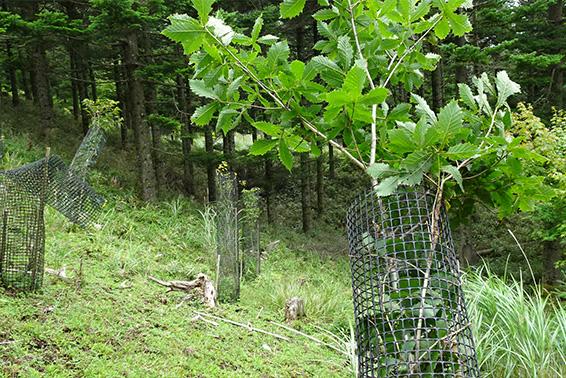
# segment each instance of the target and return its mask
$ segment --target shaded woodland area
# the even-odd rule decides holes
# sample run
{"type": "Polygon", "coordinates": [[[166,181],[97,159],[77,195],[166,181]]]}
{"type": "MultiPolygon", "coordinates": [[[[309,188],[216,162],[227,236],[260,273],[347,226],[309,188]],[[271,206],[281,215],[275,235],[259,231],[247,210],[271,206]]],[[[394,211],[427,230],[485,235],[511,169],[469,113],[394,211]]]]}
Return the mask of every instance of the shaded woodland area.
{"type": "Polygon", "coordinates": [[[87,181],[108,201],[96,230],[69,226],[48,210],[45,219],[46,286],[29,301],[0,288],[0,360],[0,374],[86,375],[183,376],[205,372],[211,376],[356,376],[358,368],[379,361],[388,377],[388,357],[375,353],[381,320],[386,337],[402,336],[401,344],[386,342],[382,352],[396,356],[394,363],[410,372],[420,371],[507,376],[554,377],[563,372],[566,286],[566,82],[566,5],[563,0],[228,0],[0,0],[0,118],[2,169],[9,170],[39,158],[47,145],[67,159],[84,135],[97,128],[108,136],[108,145],[87,181]],[[450,357],[450,341],[466,335],[454,344],[477,344],[478,367],[473,346],[460,357],[450,357]],[[207,300],[215,315],[200,310],[203,304],[188,294],[197,288],[207,300]],[[97,109],[107,111],[108,128],[94,115],[97,109]],[[446,351],[425,355],[439,345],[446,351]],[[178,292],[164,295],[161,285],[178,292]]]}
{"type": "MultiPolygon", "coordinates": [[[[124,121],[119,134],[122,148],[131,151],[131,158],[137,161],[139,194],[146,201],[155,201],[161,194],[175,191],[211,200],[216,197],[215,168],[220,161],[228,161],[250,185],[262,186],[268,220],[272,220],[272,193],[288,183],[285,172],[269,154],[264,157],[250,158],[245,151],[236,151],[235,134],[246,135],[254,141],[264,136],[245,122],[225,133],[212,124],[201,128],[191,121],[191,116],[203,99],[189,90],[188,81],[194,73],[180,47],[161,35],[170,14],[191,12],[190,1],[135,1],[127,0],[17,1],[3,0],[0,22],[2,53],[0,61],[3,73],[0,89],[1,107],[17,107],[23,102],[33,102],[41,116],[40,129],[47,141],[57,112],[70,111],[83,133],[88,130],[89,118],[83,104],[84,99],[110,98],[118,101],[124,121]],[[206,172],[206,180],[196,180],[195,169],[206,172]],[[195,140],[204,141],[204,151],[193,148],[195,140]]],[[[548,122],[552,117],[552,108],[563,108],[565,35],[563,18],[564,4],[560,1],[528,1],[516,3],[490,0],[476,3],[466,11],[474,30],[462,37],[451,36],[439,43],[426,43],[424,49],[442,57],[435,70],[410,78],[419,87],[418,92],[437,111],[457,92],[457,84],[469,82],[479,72],[505,69],[523,88],[522,93],[512,101],[533,104],[537,115],[548,122]]],[[[264,33],[284,36],[288,40],[292,54],[296,59],[306,60],[317,54],[318,44],[326,30],[311,16],[321,8],[314,0],[306,2],[305,11],[291,22],[279,21],[278,1],[249,1],[222,2],[218,14],[243,31],[250,30],[259,15],[264,15],[264,33]]],[[[312,220],[325,212],[325,184],[336,179],[336,149],[329,143],[318,158],[303,152],[299,156],[300,167],[290,179],[299,189],[303,231],[312,229],[312,220]]],[[[394,102],[409,101],[409,92],[400,84],[392,92],[394,102]]],[[[557,260],[559,247],[548,241],[551,245],[547,256],[553,261],[557,260]]],[[[254,109],[256,118],[261,118],[262,109],[254,109]]]]}

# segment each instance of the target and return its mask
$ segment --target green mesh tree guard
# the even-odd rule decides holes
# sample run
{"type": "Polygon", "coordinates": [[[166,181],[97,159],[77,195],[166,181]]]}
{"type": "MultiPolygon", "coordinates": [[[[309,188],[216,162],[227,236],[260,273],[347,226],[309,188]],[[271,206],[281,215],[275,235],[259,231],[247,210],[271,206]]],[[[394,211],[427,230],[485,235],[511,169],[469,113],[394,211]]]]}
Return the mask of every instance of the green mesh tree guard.
{"type": "Polygon", "coordinates": [[[12,170],[0,172],[0,285],[17,290],[35,290],[41,287],[44,267],[44,247],[45,243],[44,210],[46,205],[53,207],[73,223],[83,227],[92,225],[104,202],[103,198],[96,193],[84,179],[88,169],[94,162],[104,140],[101,130],[92,129],[86,136],[73,161],[73,165],[69,168],[58,155],[51,156],[12,170]]]}
{"type": "Polygon", "coordinates": [[[380,197],[371,188],[358,198],[348,211],[347,222],[356,324],[357,348],[360,377],[404,377],[408,378],[427,377],[440,377],[467,378],[480,377],[470,323],[467,314],[461,283],[461,277],[445,209],[435,203],[435,194],[425,191],[402,191],[387,197],[380,197]]]}
{"type": "Polygon", "coordinates": [[[217,287],[219,301],[226,302],[233,302],[239,300],[240,290],[240,267],[238,213],[237,200],[238,202],[238,192],[236,175],[232,172],[217,172],[217,181],[218,185],[217,192],[216,212],[217,230],[217,287]]]}
{"type": "Polygon", "coordinates": [[[253,188],[249,190],[243,190],[241,196],[241,242],[242,276],[246,278],[255,278],[260,274],[261,266],[260,235],[260,218],[261,212],[259,190],[258,188],[253,188]]]}

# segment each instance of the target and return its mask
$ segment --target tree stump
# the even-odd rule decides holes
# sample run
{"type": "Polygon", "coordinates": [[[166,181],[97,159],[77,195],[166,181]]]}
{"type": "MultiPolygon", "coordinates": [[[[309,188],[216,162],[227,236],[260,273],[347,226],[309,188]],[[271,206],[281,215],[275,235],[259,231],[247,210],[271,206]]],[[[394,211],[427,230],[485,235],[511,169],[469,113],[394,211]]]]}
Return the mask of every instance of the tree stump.
{"type": "Polygon", "coordinates": [[[290,322],[301,318],[306,316],[304,300],[298,297],[293,297],[286,302],[285,309],[285,318],[286,322],[290,322]]]}

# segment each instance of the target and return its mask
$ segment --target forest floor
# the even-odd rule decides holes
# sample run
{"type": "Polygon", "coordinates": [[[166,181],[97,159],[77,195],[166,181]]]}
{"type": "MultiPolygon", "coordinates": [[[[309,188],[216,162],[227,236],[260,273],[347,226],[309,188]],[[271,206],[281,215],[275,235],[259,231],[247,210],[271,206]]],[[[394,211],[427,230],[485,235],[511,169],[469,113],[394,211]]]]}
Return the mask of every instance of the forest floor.
{"type": "Polygon", "coordinates": [[[66,220],[50,210],[47,220],[46,266],[53,269],[65,268],[69,280],[64,281],[52,275],[46,275],[43,289],[37,294],[13,294],[0,291],[0,376],[14,376],[187,377],[300,377],[349,376],[349,364],[346,356],[301,336],[275,326],[271,321],[283,323],[285,300],[296,294],[306,299],[307,318],[292,325],[308,334],[342,348],[321,327],[341,336],[341,332],[348,333],[351,298],[346,258],[322,259],[317,254],[291,252],[282,243],[263,261],[264,271],[259,279],[243,283],[240,302],[233,305],[224,304],[210,313],[287,337],[289,342],[219,321],[217,326],[195,319],[196,311],[209,311],[196,301],[183,301],[185,293],[171,292],[147,279],[150,275],[165,280],[185,280],[193,278],[200,272],[211,273],[208,262],[212,252],[203,248],[204,231],[200,214],[190,203],[178,199],[162,205],[139,207],[125,201],[111,202],[106,209],[102,231],[89,231],[70,226],[66,220]]]}
{"type": "MultiPolygon", "coordinates": [[[[134,190],[136,178],[132,151],[122,151],[114,135],[90,177],[93,187],[108,200],[99,221],[100,229],[82,229],[73,225],[54,210],[47,209],[45,266],[55,271],[65,269],[67,280],[46,274],[42,290],[29,294],[10,292],[0,288],[0,377],[350,377],[354,376],[352,324],[353,316],[350,273],[343,228],[319,219],[315,231],[306,236],[293,229],[300,225],[299,210],[285,184],[280,185],[283,199],[276,204],[277,227],[262,227],[262,274],[254,279],[244,279],[239,302],[208,309],[197,300],[185,300],[186,293],[172,292],[150,280],[150,276],[163,280],[191,280],[201,273],[214,277],[215,246],[210,237],[211,222],[205,205],[180,197],[171,197],[155,204],[145,204],[138,200],[134,190]],[[304,298],[307,317],[288,325],[305,334],[300,335],[274,324],[284,324],[284,302],[295,296],[304,298]],[[215,319],[216,325],[198,318],[196,312],[203,312],[249,326],[242,327],[215,319]],[[285,340],[249,329],[250,326],[282,336],[285,340]]],[[[464,281],[469,314],[475,331],[479,363],[484,376],[553,378],[566,375],[566,308],[545,295],[526,295],[521,282],[506,282],[492,274],[466,274],[464,281]]],[[[30,109],[0,113],[0,125],[6,141],[3,168],[17,167],[43,157],[44,149],[34,131],[38,116],[30,109]]],[[[69,162],[81,139],[68,114],[58,114],[59,125],[51,134],[51,151],[69,162]]],[[[328,204],[325,213],[329,220],[343,218],[343,203],[350,203],[352,177],[345,172],[327,190],[328,204]]],[[[181,166],[174,160],[170,166],[181,166]]]]}
{"type": "MultiPolygon", "coordinates": [[[[281,239],[264,257],[262,273],[258,279],[243,281],[240,301],[235,304],[222,304],[214,310],[207,309],[197,301],[185,301],[185,293],[171,292],[148,279],[149,275],[164,280],[188,280],[203,272],[213,277],[214,248],[210,243],[202,206],[185,199],[175,198],[153,205],[142,204],[136,198],[131,187],[135,175],[126,154],[115,148],[103,158],[99,170],[92,173],[93,186],[106,197],[107,202],[100,220],[101,230],[86,230],[72,225],[52,208],[46,213],[46,267],[55,270],[65,269],[68,280],[63,280],[53,275],[46,275],[42,290],[34,294],[13,293],[0,289],[0,377],[253,377],[314,377],[351,376],[351,365],[347,354],[352,314],[350,279],[346,253],[326,255],[308,249],[310,240],[291,231],[262,235],[262,245],[281,239]],[[285,300],[300,295],[306,302],[307,318],[292,324],[294,328],[332,345],[336,350],[279,327],[271,322],[284,323],[285,300]],[[287,341],[219,321],[217,326],[195,318],[195,311],[202,311],[287,337],[287,341]],[[296,247],[290,248],[284,238],[289,238],[296,247]]],[[[34,114],[21,112],[0,120],[6,139],[5,168],[16,167],[42,157],[43,149],[31,131],[35,122],[34,114]]],[[[65,125],[52,133],[52,151],[69,160],[81,139],[65,125]]]]}

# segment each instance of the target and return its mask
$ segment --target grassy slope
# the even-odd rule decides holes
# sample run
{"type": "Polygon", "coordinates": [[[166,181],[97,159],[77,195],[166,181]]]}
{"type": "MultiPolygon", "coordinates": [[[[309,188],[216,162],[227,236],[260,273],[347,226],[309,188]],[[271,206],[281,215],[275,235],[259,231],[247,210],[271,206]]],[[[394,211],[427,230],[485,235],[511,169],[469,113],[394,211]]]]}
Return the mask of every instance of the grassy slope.
{"type": "MultiPolygon", "coordinates": [[[[32,376],[233,377],[352,376],[347,357],[330,349],[279,329],[269,322],[282,320],[284,301],[296,294],[306,299],[308,319],[293,325],[309,334],[330,342],[332,338],[318,327],[323,327],[345,340],[352,314],[348,262],[344,254],[321,253],[343,248],[338,234],[318,234],[308,238],[288,231],[263,235],[264,243],[283,237],[292,248],[285,247],[285,243],[268,255],[260,278],[243,284],[241,301],[236,305],[222,305],[215,314],[292,337],[291,342],[282,341],[227,324],[216,326],[193,320],[195,310],[203,309],[198,303],[184,301],[181,293],[166,293],[164,288],[147,280],[148,274],[163,279],[190,279],[200,272],[210,273],[212,251],[208,246],[202,218],[195,204],[178,198],[152,206],[141,205],[132,194],[131,186],[134,176],[130,155],[110,147],[93,175],[95,186],[109,200],[102,219],[103,229],[97,232],[78,229],[52,211],[47,216],[48,231],[46,265],[51,268],[66,267],[71,280],[66,282],[47,276],[43,292],[29,295],[14,295],[0,290],[0,376],[32,376]]],[[[485,377],[531,377],[552,378],[566,375],[566,309],[539,297],[525,295],[520,284],[508,284],[495,277],[470,274],[464,282],[478,346],[478,354],[485,377]]],[[[36,122],[32,111],[0,114],[0,121],[19,128],[14,132],[7,131],[8,163],[13,167],[42,156],[42,149],[28,131],[36,122]]],[[[66,123],[53,134],[53,151],[69,159],[80,140],[66,123]]]]}
{"type": "MultiPolygon", "coordinates": [[[[47,216],[46,266],[58,269],[65,266],[71,279],[68,283],[48,275],[41,293],[25,295],[0,291],[0,376],[117,376],[210,377],[263,376],[268,377],[309,376],[349,376],[348,358],[328,348],[273,326],[269,321],[282,321],[284,300],[294,295],[301,295],[307,299],[308,320],[294,325],[317,338],[330,340],[316,325],[329,328],[334,332],[347,328],[351,311],[347,264],[345,258],[321,259],[317,254],[290,252],[283,244],[268,256],[262,276],[255,281],[243,283],[241,303],[234,305],[222,305],[215,314],[291,337],[291,341],[282,341],[227,324],[216,326],[193,320],[195,309],[201,309],[200,304],[183,300],[183,293],[171,293],[146,278],[150,275],[163,279],[190,279],[200,272],[211,273],[208,262],[213,251],[205,249],[206,239],[200,214],[192,203],[179,199],[152,206],[140,205],[125,187],[113,187],[111,177],[115,175],[126,183],[131,172],[123,165],[124,155],[112,150],[101,163],[100,171],[94,173],[95,186],[109,199],[101,222],[104,226],[101,231],[83,230],[73,226],[52,210],[47,216]]],[[[26,131],[26,125],[34,125],[33,114],[4,115],[5,122],[24,126],[13,133],[7,130],[8,165],[15,166],[42,156],[42,147],[33,145],[34,137],[26,131]]],[[[79,139],[63,129],[54,131],[52,151],[69,158],[79,139]]]]}

